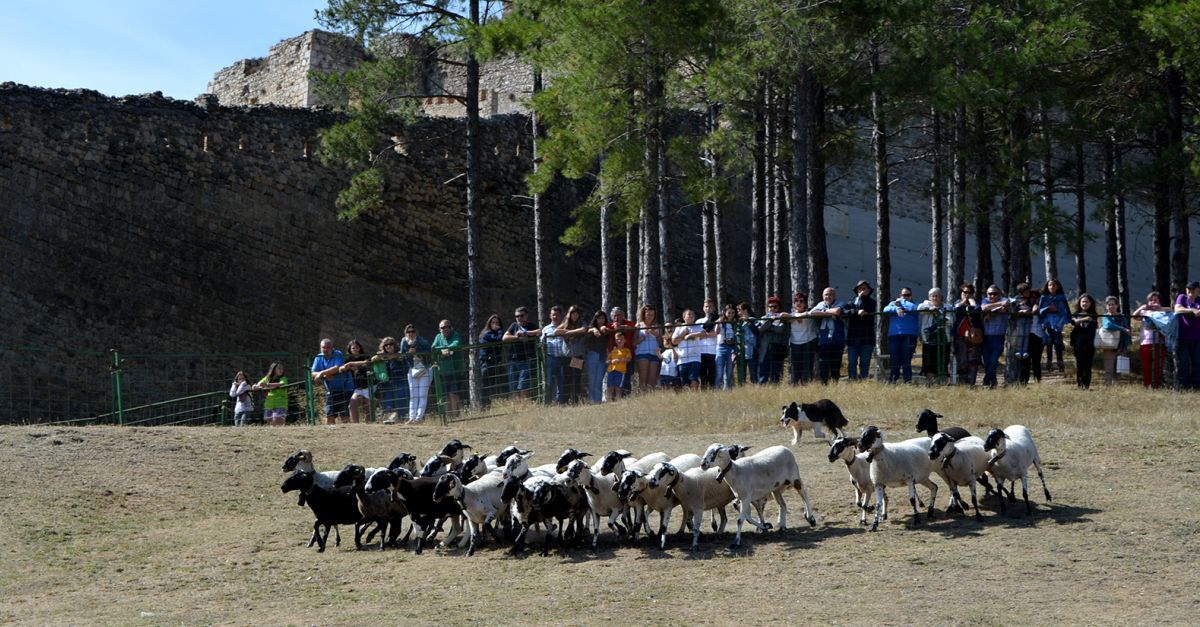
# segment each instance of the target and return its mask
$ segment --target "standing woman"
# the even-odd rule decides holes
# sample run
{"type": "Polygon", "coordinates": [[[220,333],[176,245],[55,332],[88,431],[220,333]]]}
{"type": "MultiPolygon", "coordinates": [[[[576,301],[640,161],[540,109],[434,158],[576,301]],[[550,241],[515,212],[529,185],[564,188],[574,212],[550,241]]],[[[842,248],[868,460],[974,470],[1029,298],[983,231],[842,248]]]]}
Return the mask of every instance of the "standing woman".
{"type": "Polygon", "coordinates": [[[755,316],[748,302],[742,302],[736,307],[742,335],[741,357],[746,365],[746,382],[753,383],[758,383],[759,355],[757,350],[759,335],[759,329],[755,321],[755,316]]]}
{"type": "Polygon", "coordinates": [[[586,356],[585,336],[589,332],[582,322],[581,312],[578,306],[572,305],[568,309],[565,319],[557,328],[556,335],[565,338],[568,360],[565,370],[564,379],[567,403],[576,405],[580,402],[583,391],[583,379],[586,356]]]}
{"type": "MultiPolygon", "coordinates": [[[[1140,355],[1142,367],[1144,387],[1157,389],[1161,387],[1163,379],[1163,364],[1166,351],[1165,338],[1155,325],[1142,321],[1140,336],[1140,355]]],[[[1147,295],[1147,303],[1141,306],[1133,313],[1133,317],[1140,317],[1145,318],[1146,313],[1167,311],[1161,306],[1161,294],[1155,290],[1147,295]]]]}
{"type": "Polygon", "coordinates": [[[479,358],[483,385],[482,396],[483,407],[489,406],[493,398],[501,396],[508,391],[507,366],[503,357],[503,348],[504,326],[499,315],[495,312],[487,320],[479,337],[479,342],[484,345],[479,348],[479,358]]]}
{"type": "Polygon", "coordinates": [[[1131,337],[1131,331],[1129,321],[1125,316],[1120,314],[1120,303],[1118,298],[1110,295],[1106,297],[1105,304],[1106,313],[1100,321],[1099,332],[1105,344],[1103,348],[1103,364],[1105,375],[1105,386],[1111,386],[1117,381],[1116,364],[1117,358],[1123,347],[1127,346],[1126,336],[1131,337]]]}
{"type": "Polygon", "coordinates": [[[429,368],[431,347],[429,341],[418,335],[414,325],[410,324],[405,327],[405,335],[400,344],[400,352],[405,355],[404,362],[408,370],[407,377],[409,388],[409,404],[408,423],[413,424],[422,422],[427,408],[429,391],[432,378],[429,368]]]}
{"type": "Polygon", "coordinates": [[[377,385],[376,392],[379,398],[385,424],[396,424],[402,411],[406,414],[409,403],[409,389],[407,381],[407,368],[398,350],[399,345],[396,339],[389,336],[381,340],[378,353],[372,360],[376,365],[377,372],[382,367],[386,375],[386,381],[377,385]]]}
{"type": "Polygon", "coordinates": [[[1059,372],[1063,372],[1064,356],[1063,330],[1070,314],[1066,297],[1058,280],[1052,278],[1047,281],[1043,288],[1039,302],[1039,309],[1041,313],[1041,319],[1045,329],[1046,371],[1050,373],[1055,353],[1057,349],[1057,361],[1059,372]]]}
{"type": "Polygon", "coordinates": [[[430,346],[435,353],[437,365],[446,396],[446,413],[453,418],[458,415],[460,407],[460,390],[464,381],[465,367],[465,358],[464,351],[459,350],[462,345],[461,335],[453,328],[448,318],[439,322],[439,332],[430,346]]]}
{"type": "Polygon", "coordinates": [[[960,298],[954,305],[955,316],[954,321],[954,342],[958,382],[973,387],[976,383],[978,371],[981,362],[982,328],[982,313],[974,296],[975,290],[971,283],[964,282],[960,287],[960,298]]]}
{"type": "Polygon", "coordinates": [[[234,415],[234,426],[238,427],[242,427],[246,426],[247,417],[253,410],[252,388],[248,381],[244,371],[238,371],[232,383],[229,394],[230,398],[236,399],[234,415]]]}
{"type": "Polygon", "coordinates": [[[585,354],[585,364],[587,380],[588,398],[594,404],[603,403],[605,390],[605,376],[607,368],[606,362],[609,338],[609,319],[607,313],[602,310],[596,310],[588,326],[584,338],[585,354]]]}
{"type": "Polygon", "coordinates": [[[715,388],[720,389],[728,389],[732,388],[737,342],[737,314],[733,305],[727,304],[717,322],[718,340],[718,348],[716,366],[716,379],[715,388]]]}
{"type": "Polygon", "coordinates": [[[370,390],[365,366],[369,363],[361,343],[356,339],[352,339],[347,346],[347,363],[341,367],[341,372],[350,372],[353,378],[353,390],[349,404],[350,422],[359,423],[365,411],[369,411],[370,397],[370,390]]]}
{"type": "Polygon", "coordinates": [[[660,374],[661,338],[662,334],[661,325],[657,319],[656,309],[653,305],[645,304],[639,309],[637,328],[637,344],[634,352],[639,391],[644,393],[657,388],[660,374]]]}
{"type": "Polygon", "coordinates": [[[286,388],[288,382],[283,373],[283,365],[277,362],[271,364],[267,374],[254,386],[254,390],[268,390],[264,404],[264,422],[270,426],[283,426],[286,420],[288,402],[286,388]]]}
{"type": "Polygon", "coordinates": [[[950,337],[952,309],[946,306],[941,288],[934,287],[927,292],[927,299],[918,306],[920,318],[920,334],[922,361],[920,374],[924,376],[928,383],[933,383],[938,379],[948,376],[948,365],[950,350],[950,337]]]}
{"type": "Polygon", "coordinates": [[[1027,342],[1029,355],[1026,366],[1022,368],[1022,383],[1028,383],[1031,375],[1036,382],[1041,382],[1042,374],[1041,358],[1045,342],[1045,330],[1038,304],[1040,300],[1040,290],[1031,290],[1027,301],[1027,305],[1033,313],[1030,324],[1027,342]]]}
{"type": "Polygon", "coordinates": [[[1092,375],[1092,369],[1095,353],[1095,340],[1098,316],[1095,303],[1090,294],[1084,293],[1078,297],[1075,311],[1071,317],[1072,330],[1070,336],[1070,341],[1076,361],[1076,371],[1077,386],[1083,389],[1089,389],[1092,375]]]}

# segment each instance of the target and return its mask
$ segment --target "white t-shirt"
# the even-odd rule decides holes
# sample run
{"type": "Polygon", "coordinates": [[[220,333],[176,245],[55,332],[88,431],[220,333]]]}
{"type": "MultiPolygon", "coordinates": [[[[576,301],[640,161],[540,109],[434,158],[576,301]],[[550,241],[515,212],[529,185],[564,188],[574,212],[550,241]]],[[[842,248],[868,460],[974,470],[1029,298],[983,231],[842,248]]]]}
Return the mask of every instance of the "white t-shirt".
{"type": "Polygon", "coordinates": [[[677,377],[676,351],[672,348],[663,351],[661,355],[660,376],[664,376],[677,377]]]}
{"type": "MultiPolygon", "coordinates": [[[[718,338],[715,336],[704,338],[697,340],[701,354],[716,355],[718,348],[718,338]]],[[[697,323],[703,331],[704,325],[710,322],[708,317],[697,320],[697,323]]],[[[719,316],[714,316],[711,321],[713,325],[718,324],[719,316]]]]}
{"type": "Polygon", "coordinates": [[[818,333],[818,319],[814,318],[807,318],[791,321],[790,336],[790,344],[804,344],[816,340],[818,333]]]}
{"type": "Polygon", "coordinates": [[[701,353],[698,339],[684,340],[679,339],[686,335],[703,331],[703,327],[697,324],[692,325],[684,325],[677,327],[672,336],[675,343],[675,350],[677,354],[677,363],[680,364],[699,362],[701,353]]]}

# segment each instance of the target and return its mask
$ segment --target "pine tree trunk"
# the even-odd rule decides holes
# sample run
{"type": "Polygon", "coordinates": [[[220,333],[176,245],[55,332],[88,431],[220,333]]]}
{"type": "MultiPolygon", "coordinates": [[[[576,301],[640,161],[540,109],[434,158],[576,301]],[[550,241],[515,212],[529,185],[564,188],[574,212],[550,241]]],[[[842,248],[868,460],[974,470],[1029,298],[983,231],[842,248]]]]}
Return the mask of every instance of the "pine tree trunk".
{"type": "Polygon", "coordinates": [[[1160,170],[1154,185],[1154,203],[1152,249],[1154,269],[1154,284],[1151,289],[1159,292],[1169,301],[1174,302],[1169,298],[1171,287],[1170,279],[1171,269],[1170,245],[1171,241],[1171,210],[1168,198],[1169,192],[1166,176],[1162,171],[1164,162],[1166,158],[1165,149],[1168,134],[1161,128],[1156,130],[1156,161],[1160,170]]]}
{"type": "MultiPolygon", "coordinates": [[[[535,192],[532,197],[533,213],[533,225],[535,280],[536,301],[539,324],[545,324],[547,313],[545,281],[545,243],[541,199],[541,194],[535,192]]],[[[538,143],[539,135],[539,121],[536,109],[530,112],[532,169],[536,173],[539,168],[538,143]]],[[[540,71],[535,71],[533,77],[533,91],[536,95],[542,88],[542,76],[540,71]]]]}
{"type": "Polygon", "coordinates": [[[1107,295],[1118,295],[1120,291],[1118,276],[1117,233],[1115,207],[1112,200],[1115,196],[1115,148],[1111,139],[1104,142],[1102,181],[1105,201],[1103,207],[1103,228],[1105,240],[1105,272],[1107,295]]]}
{"type": "Polygon", "coordinates": [[[665,125],[660,115],[658,119],[657,146],[657,175],[655,181],[655,196],[657,200],[657,213],[659,218],[658,239],[659,268],[658,277],[660,284],[661,307],[658,311],[663,312],[663,317],[676,315],[673,286],[674,273],[671,261],[670,227],[671,215],[669,210],[667,182],[667,172],[669,165],[669,157],[666,151],[665,125]]]}
{"type": "Polygon", "coordinates": [[[1183,101],[1183,74],[1177,67],[1169,66],[1165,76],[1167,99],[1167,129],[1169,136],[1168,153],[1171,157],[1167,187],[1168,201],[1174,226],[1172,262],[1173,283],[1170,294],[1182,293],[1189,280],[1188,269],[1190,243],[1189,222],[1185,202],[1185,175],[1180,165],[1183,155],[1183,128],[1184,124],[1183,101]]]}
{"type": "Polygon", "coordinates": [[[809,124],[810,133],[807,145],[808,151],[808,168],[806,180],[808,189],[808,240],[809,266],[811,293],[819,295],[819,291],[830,285],[827,243],[824,221],[826,174],[825,158],[822,146],[825,130],[825,88],[813,76],[813,85],[808,94],[810,103],[809,124]]]}
{"type": "MultiPolygon", "coordinates": [[[[701,210],[702,243],[703,293],[705,299],[717,299],[715,272],[715,259],[713,241],[714,236],[713,219],[714,202],[711,197],[704,199],[701,210]]],[[[705,158],[711,158],[710,152],[705,150],[705,158]]]]}
{"type": "Polygon", "coordinates": [[[1043,224],[1042,241],[1045,275],[1047,280],[1058,277],[1057,256],[1056,252],[1057,238],[1051,224],[1055,221],[1056,211],[1054,204],[1054,187],[1056,183],[1053,166],[1053,146],[1050,136],[1049,129],[1050,121],[1043,106],[1039,111],[1039,119],[1041,126],[1041,136],[1044,146],[1044,150],[1040,165],[1040,175],[1042,182],[1041,206],[1039,210],[1039,220],[1043,224]]]}
{"type": "Polygon", "coordinates": [[[1121,180],[1122,154],[1121,146],[1113,140],[1114,150],[1114,186],[1113,193],[1114,219],[1116,226],[1117,281],[1118,289],[1117,294],[1121,301],[1121,308],[1123,312],[1132,312],[1132,303],[1129,283],[1127,263],[1126,214],[1125,196],[1121,180]]]}
{"type": "Polygon", "coordinates": [[[947,272],[949,287],[953,295],[965,280],[966,242],[966,219],[967,205],[966,198],[967,152],[966,113],[965,107],[958,107],[954,116],[953,144],[954,148],[951,182],[952,186],[948,245],[949,253],[947,272]]]}
{"type": "MultiPolygon", "coordinates": [[[[877,85],[871,91],[872,129],[871,137],[875,179],[876,245],[876,281],[878,292],[878,301],[881,305],[891,300],[890,283],[892,273],[890,254],[890,184],[889,179],[886,122],[884,118],[884,97],[877,85]]],[[[870,51],[870,68],[872,77],[877,76],[880,70],[878,45],[872,43],[870,51]]],[[[880,333],[879,342],[881,350],[886,346],[886,333],[880,333]]]]}
{"type": "Polygon", "coordinates": [[[931,208],[931,274],[932,286],[945,288],[943,270],[943,233],[945,222],[945,217],[942,148],[941,118],[937,110],[933,109],[930,114],[930,122],[932,138],[932,163],[930,188],[931,208]]]}
{"type": "Polygon", "coordinates": [[[790,91],[786,89],[776,97],[775,102],[778,112],[776,117],[775,148],[775,185],[773,189],[775,198],[774,235],[773,245],[775,252],[775,284],[777,293],[784,293],[790,281],[789,260],[788,226],[791,213],[789,183],[792,177],[790,160],[785,159],[786,151],[785,141],[791,133],[790,91]]]}
{"type": "Polygon", "coordinates": [[[1087,292],[1087,279],[1085,254],[1086,234],[1086,170],[1084,146],[1082,142],[1077,142],[1075,146],[1075,189],[1076,203],[1074,219],[1075,227],[1074,239],[1075,247],[1076,277],[1078,293],[1087,292]]]}
{"type": "Polygon", "coordinates": [[[766,208],[765,223],[765,252],[766,256],[765,279],[765,288],[767,296],[779,294],[777,279],[777,250],[776,217],[778,210],[775,191],[776,185],[776,173],[777,111],[774,100],[773,76],[768,75],[765,85],[764,98],[765,119],[764,123],[765,145],[765,179],[764,188],[766,208]]]}
{"type": "Polygon", "coordinates": [[[635,310],[638,287],[638,279],[639,275],[637,262],[638,256],[634,242],[638,240],[637,232],[637,225],[631,223],[626,226],[625,239],[626,270],[625,311],[630,312],[635,310]]]}
{"type": "MultiPolygon", "coordinates": [[[[479,67],[473,48],[468,44],[466,58],[466,206],[467,220],[468,312],[467,333],[469,338],[479,337],[481,323],[480,316],[481,305],[480,228],[480,183],[481,165],[479,103],[479,67]]],[[[481,382],[479,374],[479,362],[477,352],[469,350],[469,397],[472,406],[478,407],[481,399],[481,382]]],[[[469,0],[469,19],[474,26],[479,24],[479,0],[469,0]]]]}
{"type": "Polygon", "coordinates": [[[803,174],[807,172],[808,109],[805,104],[806,95],[811,86],[811,72],[802,64],[800,68],[798,80],[791,90],[791,111],[792,117],[791,132],[792,152],[791,167],[792,175],[789,179],[790,207],[788,218],[788,245],[790,264],[790,287],[793,294],[807,288],[809,284],[807,238],[807,193],[806,180],[803,174]]]}
{"type": "Polygon", "coordinates": [[[757,312],[764,312],[766,286],[764,273],[765,269],[765,222],[766,205],[765,196],[766,192],[765,179],[765,131],[763,127],[765,122],[761,100],[754,105],[753,118],[754,135],[753,140],[752,193],[751,201],[752,209],[752,236],[750,256],[751,296],[752,308],[757,312]]]}
{"type": "Polygon", "coordinates": [[[599,229],[601,268],[600,308],[604,311],[609,311],[612,303],[613,287],[613,263],[611,233],[611,218],[613,203],[612,199],[606,196],[601,203],[599,215],[599,229]]]}
{"type": "MultiPolygon", "coordinates": [[[[971,200],[975,208],[976,232],[976,270],[974,282],[977,294],[981,297],[987,288],[994,283],[994,275],[991,246],[992,241],[991,226],[992,198],[987,193],[979,193],[971,200]]],[[[989,180],[990,173],[988,148],[986,144],[986,129],[983,110],[975,110],[975,131],[973,139],[974,154],[976,161],[975,179],[981,183],[989,180]]]]}
{"type": "MultiPolygon", "coordinates": [[[[722,208],[717,195],[718,185],[720,178],[720,167],[716,151],[708,149],[708,159],[710,182],[712,190],[709,205],[709,215],[712,237],[713,274],[714,296],[719,302],[724,302],[728,296],[725,284],[724,235],[722,217],[722,208]]],[[[710,105],[707,109],[707,124],[709,133],[714,133],[718,130],[719,122],[719,109],[717,105],[710,105]]]]}

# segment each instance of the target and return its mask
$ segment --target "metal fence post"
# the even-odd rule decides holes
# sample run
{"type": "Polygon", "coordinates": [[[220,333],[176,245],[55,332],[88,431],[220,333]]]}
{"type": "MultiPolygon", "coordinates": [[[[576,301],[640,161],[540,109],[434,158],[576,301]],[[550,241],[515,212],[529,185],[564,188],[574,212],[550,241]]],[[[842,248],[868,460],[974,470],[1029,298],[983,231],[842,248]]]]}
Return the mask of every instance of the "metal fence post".
{"type": "Polygon", "coordinates": [[[433,364],[438,367],[431,367],[433,379],[432,383],[437,399],[437,407],[443,426],[448,426],[448,420],[446,410],[446,397],[443,382],[441,376],[440,364],[433,364]]]}
{"type": "Polygon", "coordinates": [[[226,426],[229,399],[222,399],[220,403],[219,426],[223,427],[226,426]]]}
{"type": "Polygon", "coordinates": [[[536,342],[535,347],[536,377],[536,392],[534,396],[534,400],[539,403],[543,402],[545,398],[544,383],[545,385],[545,363],[546,355],[541,342],[536,342]]]}
{"type": "MultiPolygon", "coordinates": [[[[306,404],[306,416],[310,426],[315,425],[316,412],[315,409],[315,395],[313,381],[309,367],[305,367],[300,370],[304,372],[306,404]]],[[[301,363],[307,365],[305,359],[301,357],[301,363]]]]}
{"type": "Polygon", "coordinates": [[[122,392],[121,359],[118,349],[110,349],[111,359],[111,374],[113,390],[113,398],[115,413],[118,425],[123,425],[124,421],[122,399],[122,392]]]}

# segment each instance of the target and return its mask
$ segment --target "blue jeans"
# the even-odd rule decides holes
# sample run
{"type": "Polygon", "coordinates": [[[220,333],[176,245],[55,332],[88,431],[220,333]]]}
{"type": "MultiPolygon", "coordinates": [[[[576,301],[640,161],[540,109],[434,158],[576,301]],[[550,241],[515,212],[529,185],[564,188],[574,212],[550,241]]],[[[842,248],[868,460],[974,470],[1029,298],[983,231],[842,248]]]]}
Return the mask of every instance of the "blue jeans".
{"type": "Polygon", "coordinates": [[[1064,347],[1063,332],[1060,330],[1057,331],[1046,326],[1045,330],[1046,336],[1045,340],[1047,367],[1048,369],[1054,360],[1055,351],[1057,351],[1057,362],[1062,366],[1064,359],[1064,347]]]}
{"type": "Polygon", "coordinates": [[[983,359],[985,370],[985,375],[983,381],[983,385],[989,387],[995,387],[997,383],[996,373],[1000,356],[1003,352],[1005,337],[1004,335],[985,335],[983,346],[983,359]]]}
{"type": "Polygon", "coordinates": [[[510,392],[516,392],[530,389],[532,377],[532,362],[525,360],[509,361],[508,369],[510,392]]]}
{"type": "Polygon", "coordinates": [[[571,357],[562,357],[546,356],[546,389],[543,401],[547,404],[554,402],[565,405],[566,401],[565,369],[571,357]]]}
{"type": "Polygon", "coordinates": [[[585,361],[585,367],[587,379],[588,398],[593,403],[599,403],[603,402],[605,387],[605,376],[606,370],[605,355],[594,351],[589,351],[586,356],[585,361]]]}
{"type": "Polygon", "coordinates": [[[736,346],[730,345],[722,344],[718,346],[718,352],[716,358],[716,382],[715,387],[719,389],[730,389],[733,383],[735,362],[734,357],[736,353],[736,346]]]}
{"type": "Polygon", "coordinates": [[[1176,351],[1176,359],[1178,364],[1177,375],[1177,388],[1182,390],[1195,389],[1200,389],[1200,341],[1180,339],[1177,344],[1176,351]]]}
{"type": "Polygon", "coordinates": [[[384,412],[406,412],[409,405],[409,390],[406,378],[396,377],[376,387],[376,395],[384,412]]]}
{"type": "Polygon", "coordinates": [[[916,335],[889,335],[888,342],[891,364],[888,383],[897,383],[902,373],[905,384],[911,382],[912,378],[911,360],[914,353],[917,339],[916,335]]]}
{"type": "Polygon", "coordinates": [[[848,358],[848,377],[852,380],[866,380],[868,377],[869,368],[872,356],[874,345],[869,343],[856,342],[847,345],[846,349],[848,358]]]}
{"type": "Polygon", "coordinates": [[[813,364],[818,345],[815,339],[803,344],[789,344],[790,350],[790,360],[791,370],[789,379],[791,384],[808,383],[813,380],[813,364]]]}

